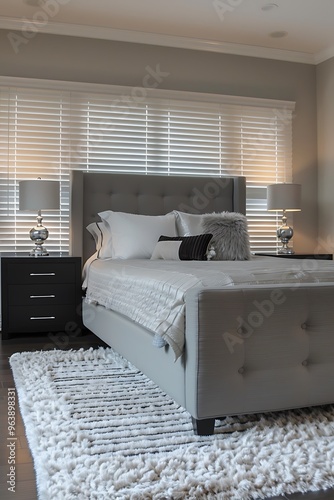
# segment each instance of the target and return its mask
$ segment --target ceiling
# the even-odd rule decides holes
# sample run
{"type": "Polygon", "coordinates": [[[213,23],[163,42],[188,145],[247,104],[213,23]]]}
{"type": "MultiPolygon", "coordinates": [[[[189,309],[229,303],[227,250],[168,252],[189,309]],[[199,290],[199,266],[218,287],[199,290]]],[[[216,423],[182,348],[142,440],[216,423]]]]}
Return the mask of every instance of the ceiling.
{"type": "Polygon", "coordinates": [[[328,0],[211,0],[1,0],[0,15],[0,28],[21,31],[23,35],[29,34],[29,29],[38,32],[143,43],[166,46],[204,50],[316,64],[334,56],[334,0],[328,0]]]}

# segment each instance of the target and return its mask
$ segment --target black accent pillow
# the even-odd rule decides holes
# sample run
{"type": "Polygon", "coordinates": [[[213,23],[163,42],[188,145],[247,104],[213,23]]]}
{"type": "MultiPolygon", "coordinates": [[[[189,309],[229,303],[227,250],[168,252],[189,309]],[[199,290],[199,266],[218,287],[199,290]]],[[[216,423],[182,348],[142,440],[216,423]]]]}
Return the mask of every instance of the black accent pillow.
{"type": "Polygon", "coordinates": [[[208,247],[213,235],[208,233],[194,236],[183,236],[171,237],[162,235],[159,239],[151,258],[152,259],[179,260],[207,260],[208,247]],[[180,245],[177,245],[178,241],[180,245]]]}

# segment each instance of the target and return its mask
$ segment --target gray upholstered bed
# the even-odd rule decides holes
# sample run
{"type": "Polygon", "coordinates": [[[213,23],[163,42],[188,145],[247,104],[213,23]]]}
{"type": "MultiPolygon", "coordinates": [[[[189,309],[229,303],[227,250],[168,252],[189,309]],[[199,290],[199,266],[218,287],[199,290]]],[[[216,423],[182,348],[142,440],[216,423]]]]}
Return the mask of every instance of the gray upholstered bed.
{"type": "MultiPolygon", "coordinates": [[[[334,310],[333,305],[334,279],[323,283],[312,283],[241,285],[190,290],[185,296],[185,350],[176,362],[170,346],[158,349],[151,343],[154,333],[122,315],[97,304],[83,302],[83,319],[85,326],[141,370],[190,413],[196,433],[207,434],[213,433],[215,419],[230,415],[270,411],[324,404],[334,403],[334,310]],[[246,318],[253,327],[250,332],[237,322],[235,318],[246,318]]],[[[227,211],[245,212],[245,178],[195,178],[74,172],[71,183],[71,231],[72,255],[82,255],[84,260],[95,252],[94,243],[85,226],[99,219],[97,213],[107,209],[147,215],[162,215],[174,209],[196,213],[227,211]]]]}

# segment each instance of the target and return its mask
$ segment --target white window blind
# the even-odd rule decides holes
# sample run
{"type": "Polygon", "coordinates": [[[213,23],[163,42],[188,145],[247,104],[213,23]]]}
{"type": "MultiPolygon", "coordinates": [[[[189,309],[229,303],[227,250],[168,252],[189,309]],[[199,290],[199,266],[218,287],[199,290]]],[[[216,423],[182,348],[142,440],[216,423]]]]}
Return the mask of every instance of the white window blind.
{"type": "Polygon", "coordinates": [[[34,179],[39,176],[49,180],[59,180],[61,184],[61,213],[44,211],[44,223],[50,233],[47,245],[49,251],[67,252],[69,247],[69,171],[73,169],[161,174],[166,175],[199,175],[204,176],[244,175],[247,179],[247,213],[252,250],[273,250],[277,248],[276,230],[278,217],[266,211],[266,186],[271,183],[291,181],[292,119],[293,103],[208,95],[184,93],[160,92],[158,98],[151,94],[135,99],[118,87],[103,93],[68,90],[0,87],[0,215],[1,251],[27,251],[32,245],[27,234],[35,221],[36,214],[20,212],[18,208],[18,182],[23,179],[34,179]]]}

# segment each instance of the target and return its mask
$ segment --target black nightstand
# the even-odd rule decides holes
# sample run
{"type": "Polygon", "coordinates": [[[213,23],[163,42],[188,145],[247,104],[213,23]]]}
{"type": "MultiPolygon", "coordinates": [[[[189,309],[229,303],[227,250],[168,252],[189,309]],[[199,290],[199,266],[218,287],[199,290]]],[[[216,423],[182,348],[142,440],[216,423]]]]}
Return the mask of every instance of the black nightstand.
{"type": "Polygon", "coordinates": [[[262,252],[258,252],[253,255],[261,256],[276,257],[282,258],[303,259],[308,259],[327,260],[333,260],[333,254],[312,254],[300,253],[288,254],[270,253],[262,252]]]}
{"type": "Polygon", "coordinates": [[[56,332],[65,332],[70,333],[82,328],[81,309],[81,257],[54,256],[40,257],[18,256],[1,256],[1,292],[2,314],[2,339],[8,339],[13,333],[56,332]]]}

